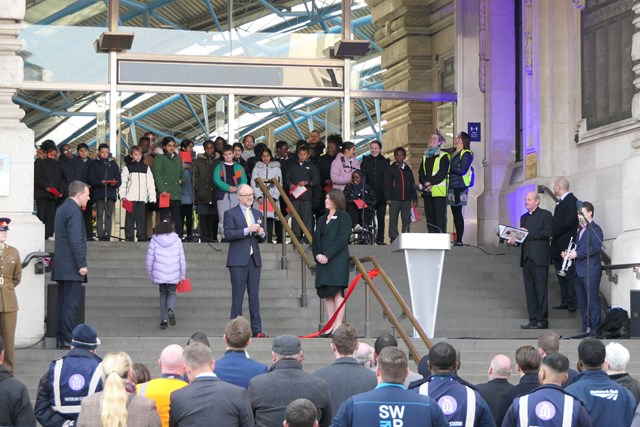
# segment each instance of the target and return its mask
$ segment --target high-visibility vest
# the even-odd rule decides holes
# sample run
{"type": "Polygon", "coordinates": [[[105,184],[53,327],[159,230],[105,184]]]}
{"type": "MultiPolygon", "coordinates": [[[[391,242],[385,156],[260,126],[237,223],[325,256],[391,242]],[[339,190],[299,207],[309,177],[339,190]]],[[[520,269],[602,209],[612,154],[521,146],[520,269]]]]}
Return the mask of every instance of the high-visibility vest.
{"type": "Polygon", "coordinates": [[[170,396],[173,391],[180,389],[188,385],[186,382],[179,378],[169,377],[171,378],[158,378],[148,382],[139,384],[136,386],[138,395],[146,397],[154,401],[161,419],[162,426],[167,427],[169,424],[170,396]]]}
{"type": "MultiPolygon", "coordinates": [[[[473,166],[470,166],[466,173],[462,176],[463,182],[464,183],[466,187],[473,187],[475,179],[474,169],[473,166]]],[[[471,154],[472,158],[473,157],[473,153],[471,150],[467,149],[463,149],[460,153],[460,159],[462,159],[463,155],[467,152],[471,154]]]]}
{"type": "Polygon", "coordinates": [[[51,362],[49,370],[49,376],[52,380],[50,385],[52,392],[50,395],[50,403],[53,410],[59,413],[75,418],[80,412],[82,398],[102,390],[102,368],[100,360],[81,357],[66,357],[66,356],[51,362]]]}
{"type": "MultiPolygon", "coordinates": [[[[448,170],[447,172],[447,177],[439,183],[432,185],[431,194],[432,197],[447,197],[448,177],[448,170]]],[[[433,166],[431,176],[435,175],[440,169],[440,161],[443,156],[449,157],[449,154],[444,152],[440,152],[435,158],[433,166]]],[[[427,158],[425,154],[423,157],[423,170],[426,176],[427,173],[426,168],[426,162],[427,158]]]]}

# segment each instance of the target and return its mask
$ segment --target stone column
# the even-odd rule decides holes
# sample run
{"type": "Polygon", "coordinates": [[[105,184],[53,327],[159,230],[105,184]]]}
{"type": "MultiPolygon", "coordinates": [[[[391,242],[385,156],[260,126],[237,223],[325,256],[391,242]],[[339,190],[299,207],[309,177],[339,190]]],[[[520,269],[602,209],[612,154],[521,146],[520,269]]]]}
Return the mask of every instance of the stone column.
{"type": "MultiPolygon", "coordinates": [[[[622,223],[623,233],[618,236],[613,244],[612,263],[617,264],[633,263],[640,262],[640,197],[638,191],[640,187],[640,139],[636,138],[630,142],[633,152],[622,162],[622,223]]],[[[632,49],[633,70],[635,74],[634,84],[636,91],[632,101],[632,116],[636,121],[640,121],[640,0],[636,0],[633,9],[636,16],[633,21],[636,28],[633,38],[632,49]]],[[[630,289],[640,289],[640,282],[631,269],[615,271],[618,276],[618,285],[612,284],[611,299],[611,305],[622,307],[628,310],[630,306],[630,289]]]]}
{"type": "MultiPolygon", "coordinates": [[[[2,167],[5,172],[8,168],[10,181],[9,194],[0,196],[0,215],[12,218],[7,244],[18,248],[22,258],[31,252],[44,250],[44,227],[33,214],[33,175],[34,133],[19,121],[25,114],[11,99],[23,82],[23,61],[16,53],[22,44],[16,39],[22,28],[21,22],[25,14],[25,0],[0,0],[0,154],[8,155],[8,161],[2,167]]],[[[16,336],[16,345],[20,346],[33,344],[41,339],[44,334],[44,275],[35,275],[33,262],[23,272],[21,284],[16,288],[19,306],[18,321],[16,336]]]]}
{"type": "MultiPolygon", "coordinates": [[[[423,0],[367,0],[367,4],[372,7],[372,18],[381,28],[376,35],[376,42],[383,49],[381,55],[382,68],[387,70],[384,76],[384,90],[397,91],[434,91],[432,71],[434,64],[432,60],[432,36],[428,34],[429,14],[423,0]]],[[[411,101],[382,100],[383,116],[387,123],[383,137],[383,153],[393,160],[393,150],[397,147],[404,147],[407,151],[407,161],[417,173],[423,151],[426,147],[428,136],[435,126],[433,120],[433,108],[431,103],[411,101]]]]}

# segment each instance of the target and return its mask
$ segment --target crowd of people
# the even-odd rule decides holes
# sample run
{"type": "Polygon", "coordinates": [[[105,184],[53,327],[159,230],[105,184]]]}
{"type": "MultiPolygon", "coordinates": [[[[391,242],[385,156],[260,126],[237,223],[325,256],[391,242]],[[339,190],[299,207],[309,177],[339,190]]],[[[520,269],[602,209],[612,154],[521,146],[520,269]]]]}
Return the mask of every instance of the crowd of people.
{"type": "MultiPolygon", "coordinates": [[[[34,194],[38,218],[45,224],[45,239],[54,240],[55,211],[68,196],[69,183],[80,180],[90,186],[90,199],[82,215],[88,240],[108,241],[113,237],[112,226],[115,203],[119,198],[125,211],[124,236],[127,241],[148,241],[160,214],[171,215],[177,235],[184,241],[218,242],[225,239],[223,224],[224,212],[238,204],[237,189],[240,184],[249,184],[255,192],[254,207],[266,213],[267,242],[282,243],[284,230],[256,179],[277,180],[284,188],[307,229],[312,233],[319,218],[327,212],[323,201],[331,189],[344,191],[353,229],[365,236],[360,239],[369,244],[385,244],[385,217],[389,209],[388,239],[392,242],[400,233],[409,232],[412,216],[411,208],[416,208],[419,194],[425,199],[425,218],[430,232],[446,232],[446,205],[451,206],[455,229],[454,245],[461,245],[465,227],[461,208],[466,205],[469,186],[473,186],[473,156],[468,135],[463,132],[456,136],[453,150],[441,150],[444,138],[437,129],[431,136],[416,175],[405,161],[407,154],[403,147],[394,149],[392,162],[382,154],[382,142],[375,140],[369,144],[370,152],[358,160],[355,145],[337,135],[327,135],[325,145],[317,131],[311,131],[307,140],[299,140],[293,148],[286,141],[277,141],[274,153],[265,143],[256,143],[253,135],[245,135],[241,142],[229,143],[221,137],[203,142],[203,153],[196,154],[193,141],[186,139],[178,143],[169,135],[158,142],[152,132],[145,133],[120,162],[112,157],[107,144],[98,144],[95,160],[90,157],[88,144],[77,144],[75,155],[69,144],[57,145],[49,139],[38,148],[34,171],[34,194]]],[[[268,191],[284,213],[286,208],[275,185],[269,183],[268,191]]],[[[307,240],[297,222],[292,221],[294,235],[303,243],[307,240]]]]}
{"type": "Polygon", "coordinates": [[[221,358],[214,359],[213,354],[224,349],[212,349],[206,334],[197,331],[187,341],[187,345],[170,344],[160,352],[158,363],[161,375],[152,379],[144,365],[137,363],[124,351],[109,352],[102,359],[96,351],[101,343],[96,330],[90,324],[80,324],[73,331],[72,348],[63,357],[53,360],[39,382],[37,397],[33,408],[25,385],[11,377],[3,364],[4,349],[0,338],[0,425],[51,427],[67,426],[140,427],[220,426],[307,427],[330,426],[341,427],[400,426],[451,427],[513,427],[536,426],[589,427],[593,426],[640,427],[640,383],[626,372],[630,357],[629,351],[618,342],[604,343],[593,337],[584,338],[578,345],[577,371],[570,368],[570,361],[560,350],[560,337],[552,331],[544,331],[538,338],[536,345],[523,345],[515,349],[514,360],[504,354],[496,354],[489,364],[487,382],[474,385],[465,380],[461,353],[446,341],[437,342],[419,362],[417,374],[409,369],[407,356],[392,334],[382,334],[372,346],[358,341],[358,333],[352,325],[344,323],[334,331],[330,347],[335,358],[334,362],[311,373],[304,370],[303,340],[291,335],[279,335],[272,340],[271,367],[249,357],[247,350],[251,343],[251,324],[240,316],[226,323],[223,339],[226,347],[221,358]],[[513,364],[519,377],[517,385],[510,382],[513,364]]]}

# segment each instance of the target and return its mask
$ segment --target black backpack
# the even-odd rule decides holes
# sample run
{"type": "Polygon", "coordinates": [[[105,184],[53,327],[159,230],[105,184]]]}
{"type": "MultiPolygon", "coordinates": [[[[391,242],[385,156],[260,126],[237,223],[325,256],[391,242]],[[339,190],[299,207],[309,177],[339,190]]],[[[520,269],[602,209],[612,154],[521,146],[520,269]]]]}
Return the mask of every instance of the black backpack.
{"type": "Polygon", "coordinates": [[[598,338],[611,339],[630,338],[630,319],[627,311],[621,308],[612,308],[607,311],[606,316],[600,325],[598,332],[598,338]]]}

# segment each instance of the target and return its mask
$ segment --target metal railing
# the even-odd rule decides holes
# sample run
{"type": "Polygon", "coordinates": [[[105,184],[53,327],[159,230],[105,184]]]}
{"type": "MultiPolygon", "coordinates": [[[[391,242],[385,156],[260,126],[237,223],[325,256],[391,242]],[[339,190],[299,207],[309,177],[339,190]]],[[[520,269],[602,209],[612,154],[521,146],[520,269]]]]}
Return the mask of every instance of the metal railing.
{"type": "MultiPolygon", "coordinates": [[[[276,187],[285,203],[289,209],[293,220],[296,221],[308,242],[312,243],[312,236],[296,210],[281,184],[277,179],[270,179],[264,180],[259,177],[254,181],[260,188],[266,198],[273,208],[275,214],[283,227],[281,269],[287,269],[285,230],[289,236],[297,251],[301,258],[301,288],[300,303],[301,307],[308,307],[308,302],[305,267],[309,269],[313,275],[315,272],[315,263],[309,256],[302,244],[295,235],[286,218],[282,212],[279,205],[269,192],[267,185],[268,184],[276,187]]],[[[263,205],[263,217],[267,217],[266,201],[263,205]]]]}
{"type": "Polygon", "coordinates": [[[381,307],[388,320],[397,331],[410,353],[416,363],[420,362],[420,355],[386,301],[364,267],[363,262],[371,262],[382,278],[395,299],[399,304],[403,311],[403,315],[409,320],[428,349],[431,349],[432,343],[414,316],[410,308],[401,295],[398,290],[377,260],[374,256],[359,258],[352,256],[351,260],[367,285],[365,289],[365,337],[370,337],[370,298],[368,293],[369,289],[373,294],[381,307]]]}
{"type": "Polygon", "coordinates": [[[640,280],[640,263],[615,264],[611,264],[609,259],[609,265],[603,265],[601,270],[605,271],[608,277],[609,281],[615,284],[618,284],[618,274],[613,273],[613,271],[618,270],[631,269],[635,275],[637,280],[640,280]]]}
{"type": "MultiPolygon", "coordinates": [[[[422,328],[413,315],[412,311],[375,257],[371,256],[362,258],[352,256],[351,260],[367,285],[365,289],[365,337],[371,337],[370,319],[371,315],[369,290],[372,292],[390,323],[394,327],[405,344],[415,362],[419,363],[420,355],[401,325],[399,321],[378,289],[369,276],[363,264],[370,261],[377,270],[395,299],[403,310],[403,315],[409,320],[428,349],[433,345],[422,328]]],[[[301,276],[302,280],[301,299],[301,307],[307,307],[306,282],[305,266],[313,273],[315,272],[315,264],[301,243],[294,234],[278,204],[270,193],[267,185],[275,186],[289,210],[293,220],[297,222],[308,242],[312,243],[312,235],[300,217],[283,187],[277,179],[270,179],[264,180],[258,176],[255,181],[273,208],[275,214],[278,218],[295,247],[301,257],[301,276]]],[[[320,326],[324,325],[324,310],[321,299],[319,319],[320,326]]],[[[264,218],[267,216],[266,202],[262,205],[264,218]]],[[[282,246],[286,246],[284,232],[282,246]]],[[[287,249],[283,248],[284,255],[287,249]]]]}

